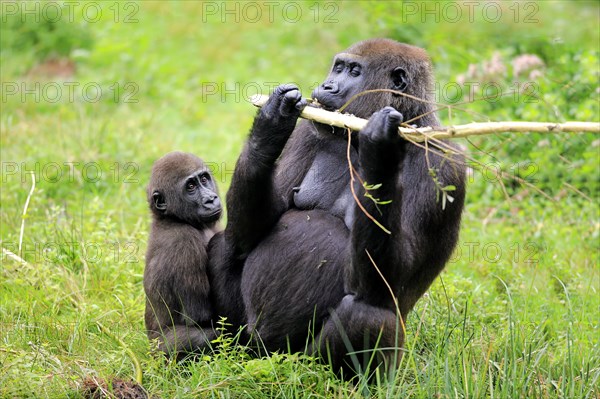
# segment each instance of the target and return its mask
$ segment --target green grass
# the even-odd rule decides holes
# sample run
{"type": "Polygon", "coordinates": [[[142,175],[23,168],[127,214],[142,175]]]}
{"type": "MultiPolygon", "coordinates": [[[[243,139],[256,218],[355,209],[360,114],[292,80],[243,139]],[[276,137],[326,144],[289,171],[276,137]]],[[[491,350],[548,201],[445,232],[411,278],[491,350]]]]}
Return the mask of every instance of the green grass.
{"type": "MultiPolygon", "coordinates": [[[[3,30],[2,60],[0,236],[2,247],[18,254],[23,209],[32,183],[29,171],[35,171],[36,187],[29,204],[20,254],[28,263],[23,265],[2,254],[0,274],[0,397],[75,397],[85,376],[135,378],[133,356],[141,362],[144,388],[162,398],[229,397],[361,397],[470,398],[599,398],[600,386],[599,152],[598,135],[516,136],[486,137],[465,144],[474,160],[519,175],[554,198],[554,202],[508,179],[503,185],[476,171],[470,181],[459,247],[452,261],[408,318],[406,352],[394,381],[372,385],[342,383],[325,367],[297,354],[279,354],[257,360],[226,339],[226,349],[195,363],[176,365],[152,355],[144,331],[142,277],[149,222],[144,190],[153,161],[172,149],[192,151],[214,165],[223,196],[255,111],[241,96],[255,92],[278,83],[297,82],[306,96],[325,75],[333,54],[362,38],[386,36],[425,46],[433,57],[439,83],[452,82],[473,63],[482,63],[498,50],[507,62],[520,53],[536,53],[546,62],[545,76],[537,81],[539,100],[532,103],[507,99],[494,103],[480,101],[462,106],[493,120],[598,120],[598,34],[598,3],[540,2],[537,24],[485,22],[479,15],[474,24],[422,21],[418,15],[402,20],[402,3],[346,2],[329,10],[329,2],[319,3],[319,23],[314,22],[313,3],[299,3],[305,15],[298,23],[286,23],[278,13],[271,24],[266,17],[255,23],[222,23],[220,15],[205,17],[198,2],[141,2],[135,16],[139,22],[123,23],[124,14],[135,9],[121,8],[120,22],[114,23],[110,2],[100,4],[104,12],[101,21],[86,24],[79,16],[75,23],[93,39],[74,43],[86,51],[57,47],[57,54],[70,53],[77,65],[76,75],[64,81],[101,86],[104,96],[97,102],[86,101],[78,89],[72,102],[64,93],[57,102],[6,93],[11,86],[51,90],[53,83],[65,88],[62,80],[27,73],[58,45],[50,40],[12,45],[3,30]],[[338,23],[323,23],[323,17],[333,10],[338,23]],[[521,161],[535,164],[534,173],[522,167],[521,161]],[[210,94],[215,85],[231,92],[210,94]]],[[[482,117],[455,111],[452,124],[482,117]]],[[[511,70],[500,82],[509,87],[511,70]]]]}

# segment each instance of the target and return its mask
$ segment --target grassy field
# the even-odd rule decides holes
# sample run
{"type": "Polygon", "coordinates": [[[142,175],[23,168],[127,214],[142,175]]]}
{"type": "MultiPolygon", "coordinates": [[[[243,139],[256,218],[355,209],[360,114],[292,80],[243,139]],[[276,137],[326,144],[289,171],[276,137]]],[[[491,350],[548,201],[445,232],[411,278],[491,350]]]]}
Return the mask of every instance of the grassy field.
{"type": "Polygon", "coordinates": [[[331,397],[500,398],[600,398],[600,281],[599,258],[600,137],[596,135],[498,135],[463,142],[472,161],[460,242],[454,257],[408,319],[406,353],[394,381],[367,386],[338,381],[327,368],[296,354],[278,354],[254,360],[225,338],[223,351],[192,364],[172,364],[152,355],[144,332],[142,276],[150,221],[144,193],[152,162],[170,150],[190,150],[212,163],[223,195],[256,110],[245,99],[256,92],[266,93],[278,83],[296,82],[306,96],[326,75],[332,56],[356,41],[371,37],[388,37],[427,48],[436,67],[438,101],[457,107],[439,112],[445,124],[490,120],[528,120],[532,121],[599,120],[599,7],[597,2],[483,2],[470,6],[447,2],[213,2],[83,2],[57,14],[56,2],[1,2],[1,150],[0,235],[2,250],[0,277],[0,398],[77,398],[86,377],[134,379],[136,361],[143,371],[143,386],[155,397],[327,398],[331,397]],[[523,54],[536,55],[542,64],[518,59],[523,54]],[[20,263],[7,250],[25,259],[20,263]]]}

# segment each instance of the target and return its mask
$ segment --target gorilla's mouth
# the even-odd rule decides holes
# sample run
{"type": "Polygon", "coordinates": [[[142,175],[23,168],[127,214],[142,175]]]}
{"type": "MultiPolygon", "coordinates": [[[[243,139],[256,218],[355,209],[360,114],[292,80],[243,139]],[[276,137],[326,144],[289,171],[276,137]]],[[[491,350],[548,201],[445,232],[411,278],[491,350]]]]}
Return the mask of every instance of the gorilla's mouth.
{"type": "Polygon", "coordinates": [[[213,221],[219,218],[222,212],[222,208],[219,208],[212,212],[208,213],[209,212],[205,213],[203,211],[200,215],[201,219],[208,222],[213,221]]]}
{"type": "Polygon", "coordinates": [[[327,111],[334,112],[338,109],[336,107],[323,103],[318,103],[319,108],[326,110],[327,111]]]}
{"type": "Polygon", "coordinates": [[[313,103],[309,106],[312,106],[316,108],[320,108],[325,110],[333,112],[340,108],[333,105],[332,105],[325,101],[321,98],[313,97],[313,103]]]}

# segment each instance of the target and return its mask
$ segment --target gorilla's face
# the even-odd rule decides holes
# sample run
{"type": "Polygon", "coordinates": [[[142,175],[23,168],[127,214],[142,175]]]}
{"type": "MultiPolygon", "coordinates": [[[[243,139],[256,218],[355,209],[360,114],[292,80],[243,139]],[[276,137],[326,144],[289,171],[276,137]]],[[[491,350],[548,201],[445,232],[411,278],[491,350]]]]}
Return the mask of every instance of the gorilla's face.
{"type": "Polygon", "coordinates": [[[201,170],[186,179],[183,189],[182,197],[184,204],[187,204],[187,210],[191,221],[196,219],[205,224],[218,220],[222,212],[222,208],[220,200],[216,192],[216,187],[211,175],[207,170],[201,170]]]}
{"type": "Polygon", "coordinates": [[[155,163],[148,191],[151,210],[160,218],[170,218],[187,223],[197,228],[201,228],[214,223],[219,219],[222,213],[222,205],[218,195],[216,184],[210,172],[204,163],[197,157],[191,154],[175,152],[167,155],[155,163]]]}
{"type": "Polygon", "coordinates": [[[344,106],[347,102],[352,101],[341,111],[367,119],[375,112],[386,106],[394,105],[394,96],[388,90],[403,91],[408,87],[408,79],[406,69],[395,64],[372,62],[367,62],[367,57],[360,55],[344,52],[335,56],[332,68],[329,75],[322,84],[313,91],[312,97],[318,101],[324,109],[331,111],[338,110],[344,106]],[[358,94],[365,91],[383,89],[388,91],[366,93],[360,96],[358,94]]]}
{"type": "Polygon", "coordinates": [[[350,54],[340,53],[334,59],[333,65],[329,75],[322,84],[315,89],[312,94],[313,98],[318,100],[324,109],[331,111],[338,110],[350,99],[364,89],[365,85],[365,74],[363,73],[364,67],[360,60],[361,57],[350,54]]]}

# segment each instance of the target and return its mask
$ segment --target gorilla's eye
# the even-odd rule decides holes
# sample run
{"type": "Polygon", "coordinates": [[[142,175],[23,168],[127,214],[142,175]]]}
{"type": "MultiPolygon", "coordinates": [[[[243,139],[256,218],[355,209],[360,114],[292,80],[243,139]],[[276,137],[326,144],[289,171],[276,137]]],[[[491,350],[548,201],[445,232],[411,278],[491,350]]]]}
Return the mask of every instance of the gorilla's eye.
{"type": "Polygon", "coordinates": [[[360,65],[352,65],[349,74],[354,77],[358,77],[361,73],[361,69],[360,65]]]}
{"type": "Polygon", "coordinates": [[[186,189],[188,192],[192,192],[196,190],[197,186],[195,182],[191,180],[186,183],[186,189]]]}
{"type": "Polygon", "coordinates": [[[208,183],[209,182],[209,178],[208,175],[204,174],[205,175],[200,176],[200,183],[204,185],[208,183]]]}
{"type": "Polygon", "coordinates": [[[339,62],[335,64],[333,68],[333,72],[340,73],[342,72],[344,68],[344,64],[340,62],[339,62]]]}

